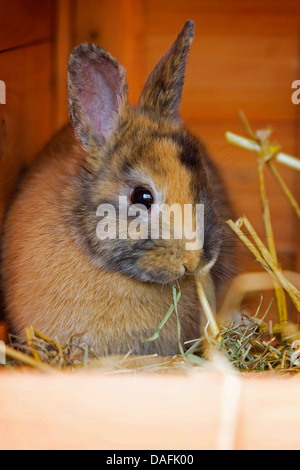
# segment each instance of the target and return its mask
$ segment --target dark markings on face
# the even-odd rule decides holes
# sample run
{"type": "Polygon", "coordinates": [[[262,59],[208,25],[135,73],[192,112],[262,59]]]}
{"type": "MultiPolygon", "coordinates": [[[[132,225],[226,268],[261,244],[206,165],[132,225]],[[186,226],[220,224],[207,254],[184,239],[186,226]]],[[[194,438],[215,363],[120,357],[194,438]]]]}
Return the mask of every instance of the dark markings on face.
{"type": "MultiPolygon", "coordinates": [[[[162,240],[141,240],[133,241],[120,239],[99,241],[96,235],[96,226],[100,219],[96,215],[96,209],[100,203],[111,203],[115,208],[118,215],[118,194],[111,194],[108,200],[95,199],[95,194],[101,195],[101,184],[107,184],[108,180],[118,182],[118,178],[125,183],[139,166],[140,161],[148,162],[155,169],[155,162],[152,155],[149,159],[149,147],[153,145],[153,141],[167,139],[172,141],[177,145],[179,163],[187,169],[190,175],[190,187],[195,203],[202,203],[205,207],[205,232],[203,256],[202,260],[204,264],[208,263],[218,254],[222,237],[222,229],[217,221],[211,189],[208,180],[205,162],[207,155],[204,146],[195,138],[182,128],[177,131],[161,132],[149,128],[147,132],[126,128],[121,139],[118,139],[105,155],[104,165],[97,174],[85,176],[88,181],[82,181],[78,206],[73,209],[73,222],[81,234],[80,239],[84,241],[86,251],[96,266],[103,267],[109,270],[121,272],[142,281],[149,281],[164,282],[165,272],[157,273],[155,277],[149,272],[139,269],[139,261],[156,247],[162,245],[162,240]],[[120,166],[113,166],[114,158],[116,163],[121,162],[120,166]],[[111,165],[106,164],[111,158],[111,165]]],[[[166,253],[171,248],[166,244],[166,253]]]]}
{"type": "MultiPolygon", "coordinates": [[[[199,202],[201,192],[205,192],[207,184],[206,172],[204,164],[207,154],[204,145],[186,131],[181,129],[176,132],[168,132],[164,133],[157,130],[152,130],[138,139],[136,134],[132,139],[135,143],[133,147],[128,147],[128,156],[122,160],[121,169],[120,173],[125,176],[130,175],[133,169],[137,168],[142,155],[147,155],[147,150],[153,141],[167,139],[172,141],[178,146],[178,158],[180,162],[190,173],[191,190],[194,195],[194,202],[199,202]]],[[[117,152],[120,148],[117,143],[113,150],[117,152]]],[[[130,139],[130,135],[125,138],[130,139]]],[[[151,163],[155,165],[155,161],[151,163]]]]}

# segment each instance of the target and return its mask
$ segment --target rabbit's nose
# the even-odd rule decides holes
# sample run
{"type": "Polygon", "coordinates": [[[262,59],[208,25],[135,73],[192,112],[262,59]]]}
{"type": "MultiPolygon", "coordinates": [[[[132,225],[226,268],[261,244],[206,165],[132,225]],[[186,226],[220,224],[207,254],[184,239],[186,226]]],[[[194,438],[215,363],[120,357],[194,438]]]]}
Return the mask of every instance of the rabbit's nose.
{"type": "Polygon", "coordinates": [[[186,252],[183,262],[183,264],[185,267],[187,271],[192,272],[192,273],[196,271],[200,261],[201,250],[191,250],[186,252]]]}

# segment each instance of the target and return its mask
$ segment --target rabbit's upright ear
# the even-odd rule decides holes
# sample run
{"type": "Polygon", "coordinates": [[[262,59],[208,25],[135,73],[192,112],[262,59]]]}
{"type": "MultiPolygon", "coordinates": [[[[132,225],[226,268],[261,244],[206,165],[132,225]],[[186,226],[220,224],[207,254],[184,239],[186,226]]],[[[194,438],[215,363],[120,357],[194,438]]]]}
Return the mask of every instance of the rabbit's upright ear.
{"type": "Polygon", "coordinates": [[[166,118],[179,119],[179,108],[181,99],[187,56],[193,39],[194,31],[194,25],[193,21],[189,20],[185,24],[182,30],[173,44],[153,70],[148,79],[141,94],[139,102],[139,108],[156,113],[166,118]]]}
{"type": "Polygon", "coordinates": [[[70,117],[78,139],[84,149],[91,153],[100,146],[104,145],[117,129],[120,120],[128,104],[127,99],[128,91],[126,79],[125,70],[107,51],[93,44],[85,43],[76,47],[70,55],[68,75],[68,101],[70,117]]]}

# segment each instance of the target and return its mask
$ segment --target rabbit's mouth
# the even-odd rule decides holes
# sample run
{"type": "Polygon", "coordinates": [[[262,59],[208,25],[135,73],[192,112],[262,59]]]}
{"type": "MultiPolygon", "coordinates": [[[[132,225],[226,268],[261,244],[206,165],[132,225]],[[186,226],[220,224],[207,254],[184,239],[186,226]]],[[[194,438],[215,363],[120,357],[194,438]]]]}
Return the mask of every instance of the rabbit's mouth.
{"type": "Polygon", "coordinates": [[[162,284],[173,284],[174,282],[183,280],[189,277],[205,278],[209,273],[215,264],[217,260],[217,256],[205,265],[198,268],[192,271],[188,269],[183,265],[179,267],[179,268],[176,272],[172,271],[166,269],[165,271],[162,270],[158,272],[143,272],[139,279],[144,282],[150,282],[162,284]]]}
{"type": "Polygon", "coordinates": [[[208,274],[215,264],[218,258],[218,253],[216,253],[212,259],[205,263],[201,257],[201,254],[195,255],[194,258],[185,259],[181,262],[177,262],[175,265],[170,262],[160,266],[154,266],[150,264],[146,267],[143,259],[140,264],[139,268],[136,272],[134,277],[143,282],[151,282],[163,284],[171,284],[177,281],[183,280],[187,277],[193,276],[203,278],[208,274]]]}

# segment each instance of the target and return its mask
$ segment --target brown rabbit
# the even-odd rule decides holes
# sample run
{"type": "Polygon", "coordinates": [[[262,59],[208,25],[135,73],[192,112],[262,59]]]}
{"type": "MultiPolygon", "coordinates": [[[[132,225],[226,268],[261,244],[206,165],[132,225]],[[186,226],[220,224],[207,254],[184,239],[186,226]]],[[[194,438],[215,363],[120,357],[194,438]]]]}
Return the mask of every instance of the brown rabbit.
{"type": "Polygon", "coordinates": [[[144,343],[141,339],[152,335],[173,301],[172,286],[175,281],[179,283],[182,293],[178,308],[180,317],[182,343],[200,336],[200,309],[195,288],[195,274],[202,277],[206,285],[211,277],[218,294],[231,266],[231,244],[226,232],[225,220],[230,216],[230,207],[217,170],[209,158],[201,142],[184,128],[178,115],[186,62],[194,31],[194,22],[188,21],[172,46],[152,72],[143,90],[137,108],[130,107],[127,100],[127,86],[124,68],[108,52],[93,44],[83,44],[75,48],[70,56],[68,80],[70,124],[58,133],[41,154],[33,167],[24,178],[19,191],[7,214],[2,249],[2,276],[7,315],[15,331],[20,334],[31,324],[51,337],[56,336],[63,342],[76,333],[84,333],[84,340],[99,354],[119,354],[132,350],[136,353],[177,354],[178,346],[176,316],[171,316],[156,341],[144,343]],[[149,219],[153,202],[169,204],[205,204],[203,248],[187,250],[184,239],[126,239],[120,238],[99,240],[96,229],[99,219],[96,208],[101,204],[110,204],[118,210],[119,196],[127,197],[128,205],[143,203],[149,219]]]}

